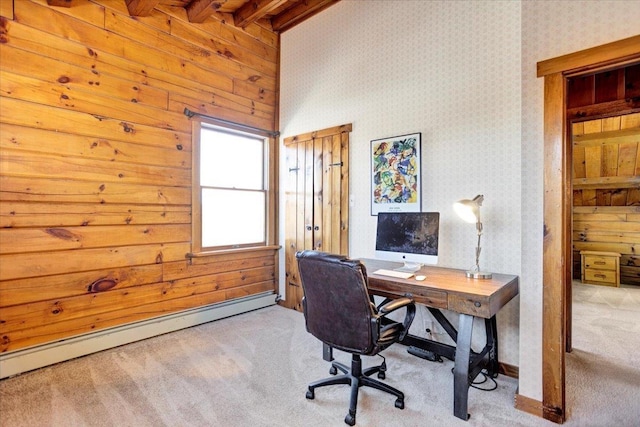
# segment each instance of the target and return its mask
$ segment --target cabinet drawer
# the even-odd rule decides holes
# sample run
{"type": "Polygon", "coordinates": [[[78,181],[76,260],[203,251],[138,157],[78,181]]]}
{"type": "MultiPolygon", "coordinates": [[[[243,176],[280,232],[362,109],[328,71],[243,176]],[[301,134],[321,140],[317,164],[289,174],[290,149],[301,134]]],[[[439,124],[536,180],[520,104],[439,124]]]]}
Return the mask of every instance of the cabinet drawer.
{"type": "Polygon", "coordinates": [[[603,283],[609,283],[615,286],[617,282],[616,277],[617,272],[614,270],[589,269],[588,269],[585,269],[585,274],[584,281],[603,283]]]}
{"type": "Polygon", "coordinates": [[[601,270],[611,270],[615,271],[616,269],[617,258],[608,256],[586,255],[584,257],[584,265],[585,269],[590,268],[601,270]]]}

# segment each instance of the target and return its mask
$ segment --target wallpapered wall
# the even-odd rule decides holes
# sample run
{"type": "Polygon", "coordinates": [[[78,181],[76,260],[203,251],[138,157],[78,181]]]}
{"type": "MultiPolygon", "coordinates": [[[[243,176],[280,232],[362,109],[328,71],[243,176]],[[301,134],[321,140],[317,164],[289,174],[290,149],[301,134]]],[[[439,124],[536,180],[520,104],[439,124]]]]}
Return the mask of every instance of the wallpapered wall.
{"type": "MultiPolygon", "coordinates": [[[[350,157],[350,193],[355,201],[350,209],[350,255],[354,257],[374,257],[376,218],[370,211],[370,140],[416,132],[422,132],[422,210],[441,212],[439,265],[467,269],[475,262],[476,231],[474,225],[463,222],[453,212],[452,203],[484,193],[485,199],[482,210],[484,230],[481,266],[491,271],[520,274],[520,146],[520,4],[508,2],[496,9],[491,2],[380,2],[342,1],[308,22],[282,35],[281,70],[281,133],[286,136],[353,122],[350,157]]],[[[500,356],[503,362],[518,366],[518,304],[516,298],[499,314],[500,356]]],[[[423,322],[417,318],[417,329],[423,322]]]]}
{"type": "Polygon", "coordinates": [[[520,394],[541,400],[542,396],[542,266],[543,188],[543,79],[536,77],[536,63],[545,60],[640,34],[640,2],[622,0],[600,1],[526,1],[522,3],[522,209],[522,258],[520,299],[520,394]]]}
{"type": "Polygon", "coordinates": [[[500,361],[520,367],[519,394],[542,400],[542,212],[543,190],[542,120],[543,80],[536,78],[536,62],[634,35],[640,18],[640,3],[629,1],[392,1],[343,1],[282,35],[280,125],[284,137],[352,122],[350,192],[354,199],[350,214],[350,255],[354,257],[373,257],[376,217],[370,215],[369,143],[373,139],[414,132],[422,132],[423,211],[441,211],[440,265],[466,269],[474,262],[475,228],[458,220],[450,207],[454,201],[481,193],[486,196],[482,211],[485,230],[481,266],[491,271],[521,275],[520,295],[499,313],[500,361]]]}

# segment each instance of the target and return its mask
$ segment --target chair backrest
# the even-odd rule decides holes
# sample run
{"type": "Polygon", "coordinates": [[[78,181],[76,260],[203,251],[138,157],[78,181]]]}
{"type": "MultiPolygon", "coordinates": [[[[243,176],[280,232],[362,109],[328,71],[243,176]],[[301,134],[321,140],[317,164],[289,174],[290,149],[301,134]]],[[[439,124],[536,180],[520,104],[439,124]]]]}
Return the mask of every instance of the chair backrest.
{"type": "Polygon", "coordinates": [[[304,292],[303,307],[307,330],[318,339],[335,348],[346,351],[367,354],[375,345],[372,333],[372,319],[375,314],[368,292],[366,270],[363,264],[356,260],[351,260],[344,256],[315,251],[303,251],[296,254],[299,272],[304,292]]]}

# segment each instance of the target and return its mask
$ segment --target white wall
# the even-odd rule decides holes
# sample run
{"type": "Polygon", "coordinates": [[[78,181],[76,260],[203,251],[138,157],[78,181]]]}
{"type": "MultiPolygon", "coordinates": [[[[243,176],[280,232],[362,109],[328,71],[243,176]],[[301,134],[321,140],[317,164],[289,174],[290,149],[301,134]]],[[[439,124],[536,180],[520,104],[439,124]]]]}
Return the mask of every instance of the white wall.
{"type": "Polygon", "coordinates": [[[640,2],[631,0],[593,1],[523,1],[522,6],[522,237],[522,258],[520,298],[520,394],[542,401],[542,284],[543,176],[543,79],[536,77],[536,63],[545,60],[640,34],[640,2]]]}
{"type": "Polygon", "coordinates": [[[354,257],[374,257],[375,217],[370,215],[369,145],[372,139],[415,132],[422,132],[423,211],[441,211],[440,265],[466,269],[474,263],[475,228],[455,218],[451,206],[455,200],[485,194],[485,202],[482,209],[484,230],[481,266],[486,270],[521,275],[520,295],[499,313],[500,361],[520,367],[520,395],[542,400],[541,348],[542,288],[542,81],[535,76],[535,66],[538,61],[633,35],[640,2],[512,1],[384,1],[344,0],[282,35],[280,125],[283,137],[353,122],[350,156],[350,191],[355,201],[350,211],[350,255],[354,257]]]}
{"type": "MultiPolygon", "coordinates": [[[[427,2],[403,1],[342,1],[304,24],[284,33],[282,37],[280,125],[283,137],[353,122],[350,156],[350,193],[355,200],[350,212],[350,256],[355,257],[373,257],[376,220],[370,213],[370,140],[415,132],[422,132],[423,210],[441,212],[439,265],[467,269],[475,262],[476,228],[458,219],[451,208],[454,201],[482,193],[486,197],[482,209],[484,230],[481,266],[491,271],[520,275],[520,178],[520,3],[505,2],[498,8],[486,2],[427,2]]],[[[518,365],[518,306],[517,299],[499,313],[500,355],[502,362],[518,365]]]]}

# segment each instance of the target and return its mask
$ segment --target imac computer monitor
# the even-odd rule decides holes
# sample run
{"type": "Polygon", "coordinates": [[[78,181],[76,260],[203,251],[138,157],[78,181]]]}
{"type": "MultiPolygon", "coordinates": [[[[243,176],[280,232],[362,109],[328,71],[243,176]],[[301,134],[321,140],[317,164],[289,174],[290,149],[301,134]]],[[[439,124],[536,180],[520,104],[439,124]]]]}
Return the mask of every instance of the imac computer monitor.
{"type": "Polygon", "coordinates": [[[438,256],[439,218],[439,212],[406,212],[388,213],[380,212],[378,215],[376,237],[376,250],[375,255],[378,259],[402,262],[404,265],[396,270],[408,272],[417,272],[423,264],[437,264],[438,256]]]}

